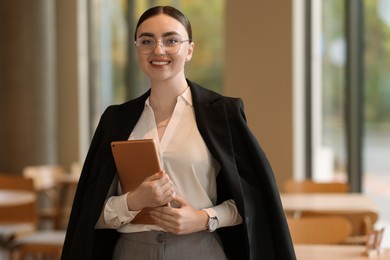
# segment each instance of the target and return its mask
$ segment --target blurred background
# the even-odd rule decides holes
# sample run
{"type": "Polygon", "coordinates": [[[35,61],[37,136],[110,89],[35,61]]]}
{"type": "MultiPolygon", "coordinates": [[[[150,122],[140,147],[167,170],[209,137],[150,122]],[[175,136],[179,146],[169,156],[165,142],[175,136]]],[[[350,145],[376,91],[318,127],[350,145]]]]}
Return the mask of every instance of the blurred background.
{"type": "Polygon", "coordinates": [[[62,166],[69,171],[73,162],[83,163],[90,141],[101,114],[108,105],[123,102],[139,95],[148,89],[148,82],[137,66],[133,44],[135,23],[142,12],[152,5],[172,5],[182,10],[191,21],[194,33],[195,51],[193,59],[186,68],[188,78],[204,86],[227,95],[243,98],[249,124],[269,158],[279,185],[288,178],[310,178],[320,181],[343,181],[351,184],[351,191],[364,193],[372,197],[380,207],[379,225],[390,227],[390,76],[390,0],[310,0],[276,1],[174,0],[168,1],[108,0],[1,0],[0,5],[0,171],[17,174],[30,165],[54,164],[62,166]]]}

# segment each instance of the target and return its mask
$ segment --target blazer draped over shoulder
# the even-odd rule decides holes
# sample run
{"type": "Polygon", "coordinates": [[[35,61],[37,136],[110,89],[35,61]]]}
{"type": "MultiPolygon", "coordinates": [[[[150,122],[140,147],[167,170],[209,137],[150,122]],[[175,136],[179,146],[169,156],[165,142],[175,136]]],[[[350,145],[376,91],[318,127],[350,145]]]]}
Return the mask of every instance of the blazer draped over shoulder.
{"type": "MultiPolygon", "coordinates": [[[[296,259],[292,242],[282,206],[278,190],[271,167],[261,147],[247,125],[242,100],[238,98],[226,97],[186,80],[191,89],[196,120],[198,128],[210,152],[220,164],[221,168],[217,178],[217,198],[219,203],[229,199],[233,199],[243,220],[242,224],[236,226],[221,228],[217,231],[221,238],[224,249],[229,259],[268,259],[278,259],[283,260],[296,259]]],[[[128,139],[144,108],[145,101],[150,94],[150,90],[140,97],[122,104],[109,106],[102,115],[92,140],[83,168],[75,196],[69,221],[62,256],[62,260],[110,259],[119,234],[115,229],[95,229],[95,225],[103,209],[107,193],[116,173],[116,169],[110,146],[111,141],[128,139]]]]}

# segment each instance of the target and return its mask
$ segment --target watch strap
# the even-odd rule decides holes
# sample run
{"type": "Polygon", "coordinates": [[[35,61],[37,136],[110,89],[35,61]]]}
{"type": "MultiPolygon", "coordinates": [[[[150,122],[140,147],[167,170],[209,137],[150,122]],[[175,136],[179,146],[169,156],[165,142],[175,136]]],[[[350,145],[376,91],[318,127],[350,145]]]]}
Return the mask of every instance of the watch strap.
{"type": "Polygon", "coordinates": [[[206,209],[202,209],[207,213],[208,217],[208,223],[207,227],[209,232],[214,232],[218,226],[219,223],[216,212],[213,208],[204,208],[206,209]]]}

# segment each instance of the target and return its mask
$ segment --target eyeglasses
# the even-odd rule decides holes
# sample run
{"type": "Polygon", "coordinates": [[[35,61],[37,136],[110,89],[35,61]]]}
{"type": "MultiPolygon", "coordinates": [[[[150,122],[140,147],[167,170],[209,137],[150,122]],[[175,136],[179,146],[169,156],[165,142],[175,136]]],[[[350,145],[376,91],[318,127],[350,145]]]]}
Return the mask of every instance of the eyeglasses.
{"type": "Polygon", "coordinates": [[[188,42],[191,40],[182,40],[179,38],[175,37],[171,37],[165,38],[157,42],[154,38],[150,37],[146,37],[144,36],[139,38],[134,42],[136,47],[139,54],[147,55],[152,53],[158,44],[159,44],[166,54],[175,54],[179,51],[180,47],[183,42],[188,42]]]}

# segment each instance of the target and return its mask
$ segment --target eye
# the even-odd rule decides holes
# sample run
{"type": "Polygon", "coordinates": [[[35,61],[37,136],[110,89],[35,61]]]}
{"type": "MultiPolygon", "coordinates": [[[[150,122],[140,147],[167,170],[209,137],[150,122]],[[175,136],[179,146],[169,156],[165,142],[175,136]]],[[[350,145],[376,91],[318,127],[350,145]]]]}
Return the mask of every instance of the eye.
{"type": "Polygon", "coordinates": [[[180,39],[176,38],[172,37],[174,38],[168,38],[163,40],[164,45],[166,46],[170,46],[177,45],[179,42],[180,44],[180,39]]]}
{"type": "Polygon", "coordinates": [[[154,39],[145,38],[141,38],[138,40],[139,44],[140,44],[144,46],[147,46],[154,45],[155,42],[154,39]]]}

